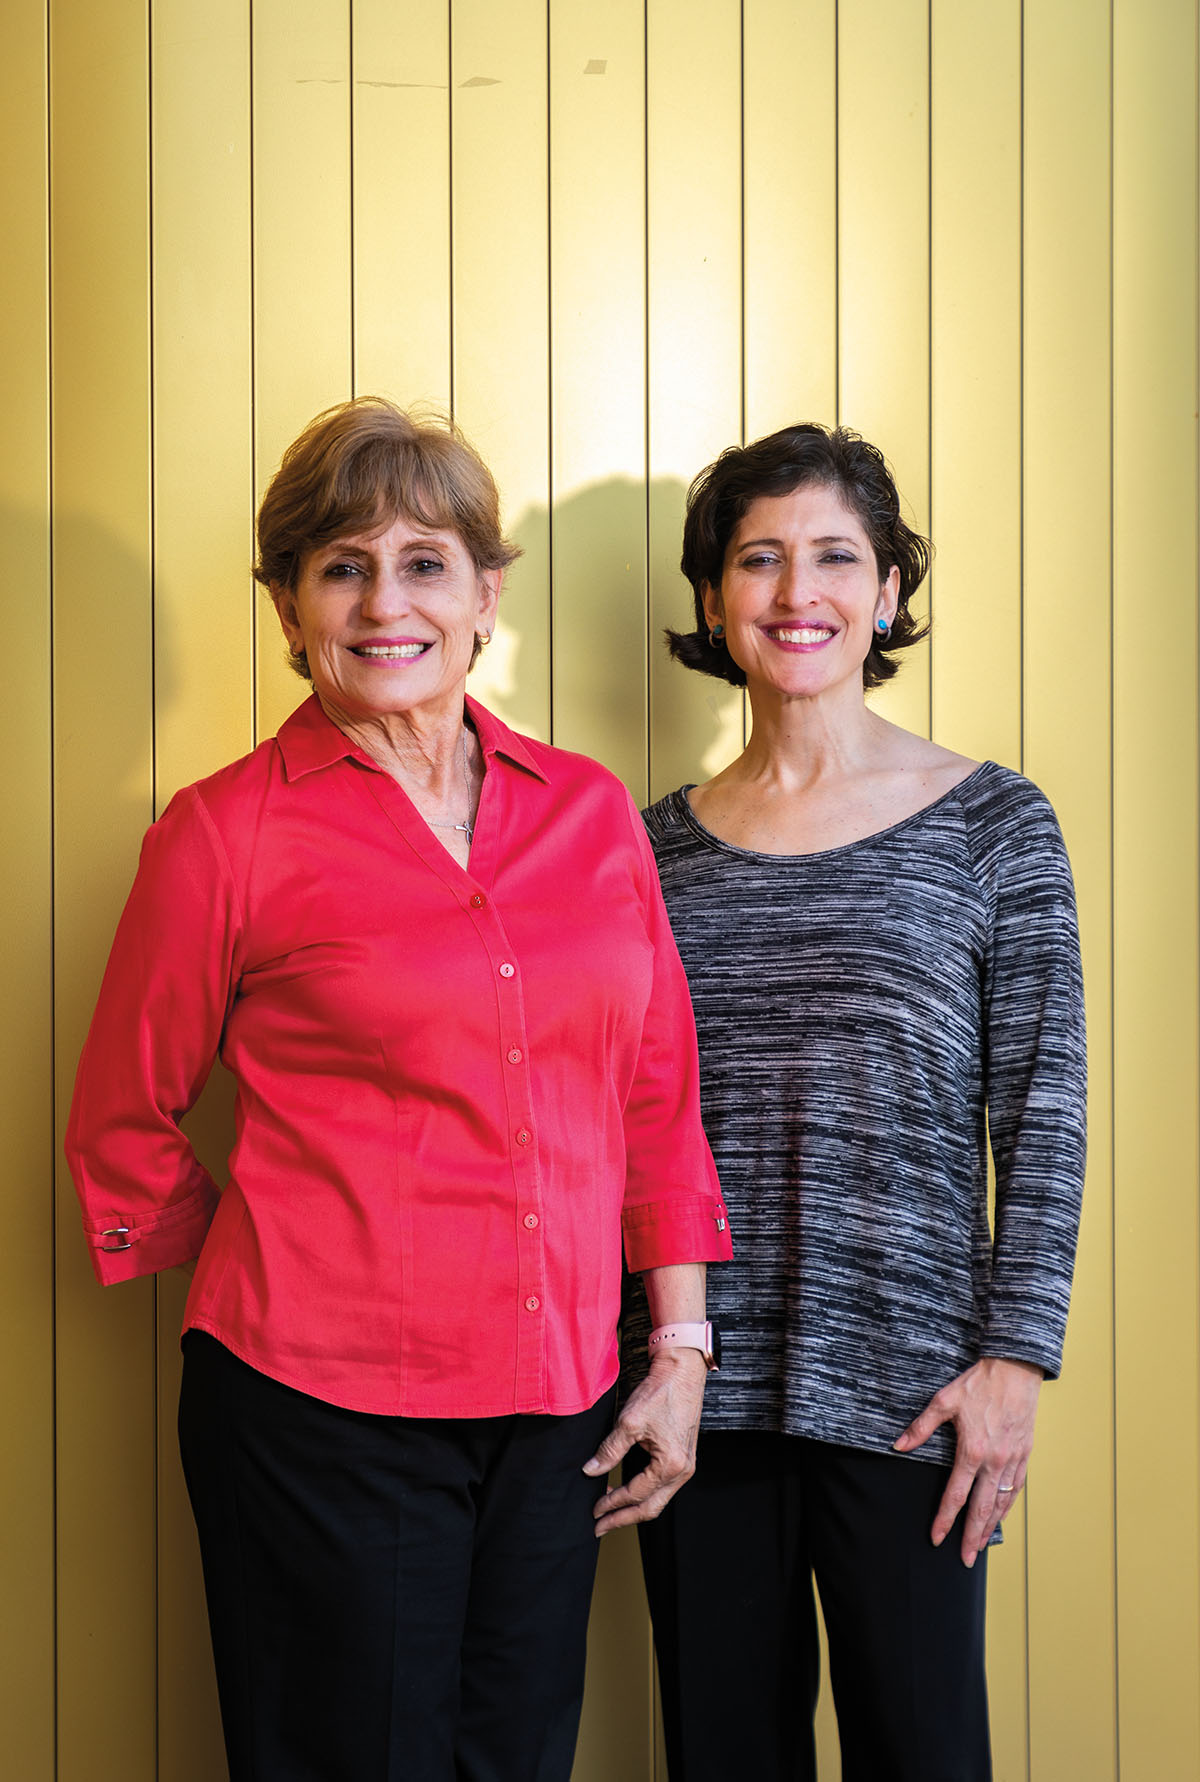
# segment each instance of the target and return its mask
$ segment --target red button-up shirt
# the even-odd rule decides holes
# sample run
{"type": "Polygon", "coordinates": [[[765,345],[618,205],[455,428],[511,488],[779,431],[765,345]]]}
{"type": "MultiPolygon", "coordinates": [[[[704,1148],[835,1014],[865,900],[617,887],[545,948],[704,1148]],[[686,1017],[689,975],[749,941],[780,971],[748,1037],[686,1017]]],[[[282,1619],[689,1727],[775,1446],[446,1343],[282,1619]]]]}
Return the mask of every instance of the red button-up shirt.
{"type": "Polygon", "coordinates": [[[468,869],[458,866],[394,780],[329,721],[313,698],[252,754],[178,795],[147,835],[81,1062],[66,1143],[97,1275],[106,1284],[199,1258],[185,1317],[260,1370],[302,1391],[351,1408],[393,1414],[459,1416],[580,1411],[614,1380],[622,1238],[630,1269],[729,1256],[724,1207],[699,1116],[696,1046],[690,1002],[641,822],[623,787],[596,763],[518,736],[469,700],[487,766],[468,869]],[[228,1185],[220,1195],[179,1128],[219,1055],[237,1081],[237,1124],[228,1185]]]}

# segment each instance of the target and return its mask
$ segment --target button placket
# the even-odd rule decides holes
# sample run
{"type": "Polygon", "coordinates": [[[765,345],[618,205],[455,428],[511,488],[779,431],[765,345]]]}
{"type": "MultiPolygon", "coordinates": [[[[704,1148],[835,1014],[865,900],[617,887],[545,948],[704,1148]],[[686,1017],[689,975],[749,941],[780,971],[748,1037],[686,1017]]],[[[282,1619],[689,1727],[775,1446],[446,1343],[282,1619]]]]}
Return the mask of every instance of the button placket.
{"type": "Polygon", "coordinates": [[[496,983],[502,1096],[507,1118],[513,1188],[516,1259],[515,1295],[518,1307],[516,1370],[517,1404],[533,1408],[543,1403],[545,1390],[545,1266],[542,1205],[526,1024],[519,959],[505,930],[494,899],[476,890],[465,899],[475,931],[487,951],[496,983]]]}

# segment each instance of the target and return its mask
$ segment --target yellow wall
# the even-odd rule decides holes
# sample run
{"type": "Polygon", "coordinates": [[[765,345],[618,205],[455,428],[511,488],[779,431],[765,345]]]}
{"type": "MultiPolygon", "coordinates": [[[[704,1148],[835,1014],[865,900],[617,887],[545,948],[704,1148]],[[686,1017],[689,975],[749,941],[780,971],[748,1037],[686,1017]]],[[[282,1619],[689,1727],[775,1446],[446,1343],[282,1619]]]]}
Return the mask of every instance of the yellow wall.
{"type": "MultiPolygon", "coordinates": [[[[93,1285],[57,1143],[75,1060],[141,831],[171,791],[268,735],[300,694],[247,574],[253,496],[305,418],[357,388],[450,405],[495,468],[524,556],[476,690],[515,723],[606,758],[642,798],[721,764],[741,739],[741,698],[667,665],[656,638],[686,610],[676,559],[684,483],[721,446],[796,418],[845,419],[885,446],[918,523],[937,540],[934,642],[887,693],[887,710],[951,746],[1023,767],[1056,801],[1078,869],[1092,1035],[1092,1166],[1065,1380],[1047,1392],[1031,1484],[994,1570],[990,1642],[1000,1782],[1193,1782],[1200,1773],[1200,1247],[1197,1228],[1196,9],[1193,0],[533,0],[48,0],[8,0],[2,82],[5,413],[0,459],[6,574],[3,1126],[7,1167],[0,1280],[5,1451],[0,1476],[0,1735],[17,1782],[212,1782],[222,1774],[194,1551],[172,1438],[180,1291],[174,1279],[103,1293],[93,1285]]],[[[654,1774],[650,1663],[630,1537],[605,1552],[578,1778],[654,1774]]],[[[220,1147],[220,1093],[196,1120],[202,1145],[220,1147]]],[[[826,1716],[824,1778],[838,1773],[826,1716]]]]}

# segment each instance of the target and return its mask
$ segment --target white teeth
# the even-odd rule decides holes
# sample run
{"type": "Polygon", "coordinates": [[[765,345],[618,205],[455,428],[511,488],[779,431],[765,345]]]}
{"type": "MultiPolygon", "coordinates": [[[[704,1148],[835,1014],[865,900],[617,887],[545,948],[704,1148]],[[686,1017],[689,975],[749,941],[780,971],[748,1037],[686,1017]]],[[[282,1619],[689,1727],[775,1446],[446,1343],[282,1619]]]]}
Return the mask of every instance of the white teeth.
{"type": "Polygon", "coordinates": [[[789,643],[804,644],[818,643],[827,640],[833,633],[831,628],[802,627],[793,629],[776,629],[774,635],[780,641],[789,643]]]}
{"type": "Polygon", "coordinates": [[[404,659],[414,657],[422,653],[426,646],[420,643],[408,643],[394,646],[376,646],[364,645],[356,647],[355,652],[363,656],[385,659],[404,659]]]}

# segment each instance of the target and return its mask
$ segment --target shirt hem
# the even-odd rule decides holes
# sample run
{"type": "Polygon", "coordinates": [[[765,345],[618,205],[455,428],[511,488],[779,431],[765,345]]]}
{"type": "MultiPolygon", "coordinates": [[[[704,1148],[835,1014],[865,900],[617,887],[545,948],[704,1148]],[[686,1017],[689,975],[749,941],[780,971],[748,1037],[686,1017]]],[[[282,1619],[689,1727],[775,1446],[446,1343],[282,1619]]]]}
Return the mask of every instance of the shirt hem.
{"type": "Polygon", "coordinates": [[[339,1408],[363,1414],[396,1417],[454,1419],[521,1415],[574,1416],[593,1408],[615,1383],[618,1371],[616,1365],[605,1371],[607,1376],[591,1395],[562,1402],[552,1398],[537,1403],[517,1401],[516,1394],[505,1403],[434,1405],[397,1394],[383,1402],[367,1396],[334,1392],[323,1384],[320,1389],[310,1380],[305,1380],[231,1337],[218,1322],[200,1315],[186,1318],[181,1336],[191,1329],[200,1330],[219,1342],[247,1366],[291,1390],[339,1408]]]}

